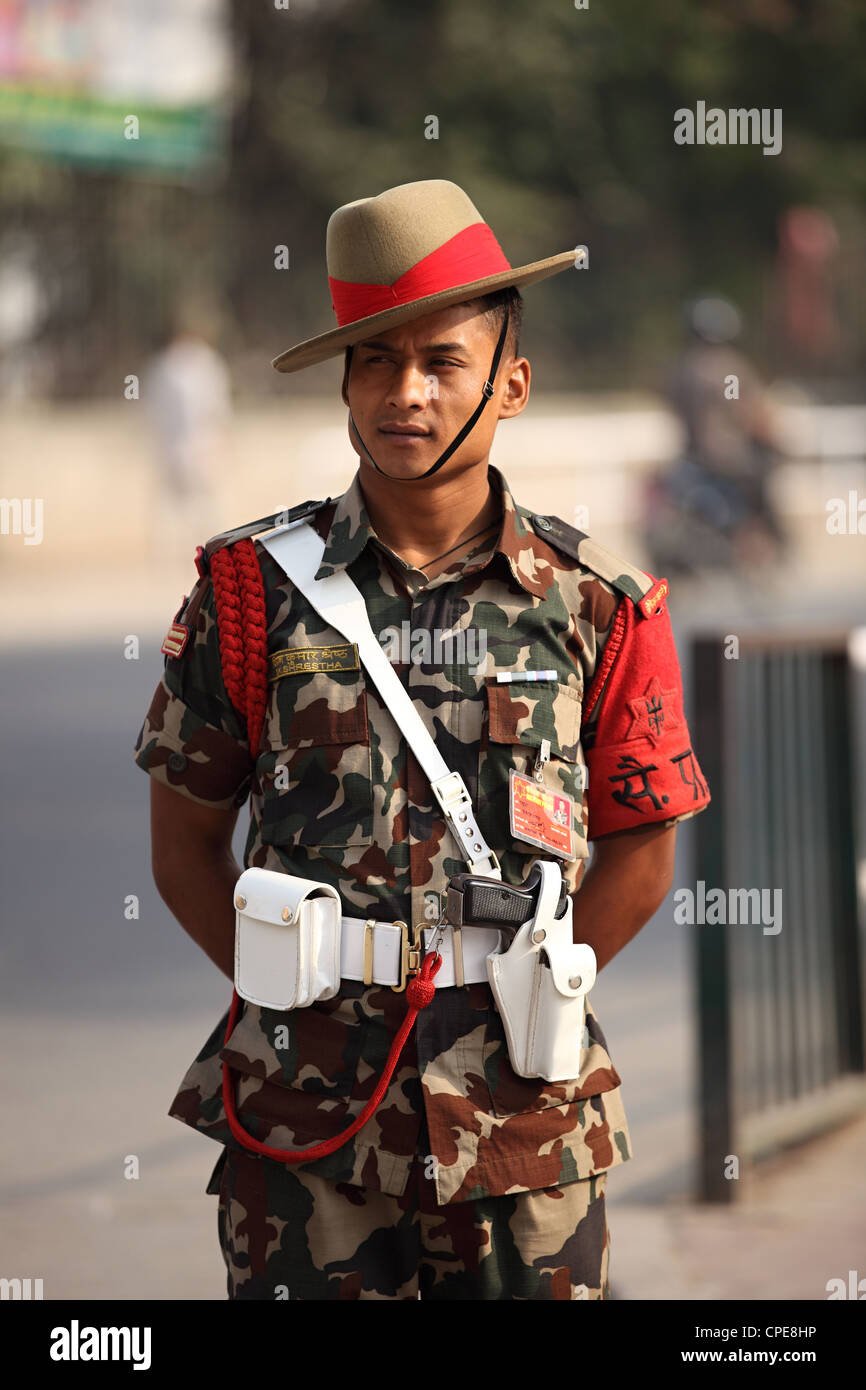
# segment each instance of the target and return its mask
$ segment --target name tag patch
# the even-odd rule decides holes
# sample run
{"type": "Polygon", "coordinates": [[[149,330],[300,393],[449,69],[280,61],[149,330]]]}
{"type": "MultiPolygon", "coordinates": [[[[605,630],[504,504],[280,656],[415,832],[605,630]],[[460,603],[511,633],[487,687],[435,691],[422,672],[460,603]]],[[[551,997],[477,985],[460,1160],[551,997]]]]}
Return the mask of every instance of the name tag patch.
{"type": "Polygon", "coordinates": [[[288,675],[360,669],[357,647],[354,643],[340,645],[287,648],[272,653],[269,658],[269,680],[276,680],[288,675]]]}
{"type": "Polygon", "coordinates": [[[509,817],[512,836],[537,846],[565,859],[572,860],[573,799],[566,794],[556,792],[540,784],[534,779],[512,770],[509,783],[509,817]]]}

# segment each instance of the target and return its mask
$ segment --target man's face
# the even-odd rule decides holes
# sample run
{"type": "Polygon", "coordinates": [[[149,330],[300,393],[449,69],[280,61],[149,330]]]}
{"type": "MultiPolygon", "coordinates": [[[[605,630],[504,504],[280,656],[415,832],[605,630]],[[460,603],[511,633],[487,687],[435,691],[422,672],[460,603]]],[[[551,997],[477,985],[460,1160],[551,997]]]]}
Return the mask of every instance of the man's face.
{"type": "MultiPolygon", "coordinates": [[[[426,472],[459,432],[479,404],[498,338],[484,314],[471,305],[460,304],[432,313],[400,327],[385,330],[355,346],[349,377],[344,373],[342,399],[350,407],[361,438],[384,472],[396,478],[415,478],[426,472]],[[410,427],[415,433],[398,432],[400,427],[410,427]]],[[[498,420],[521,413],[529,397],[530,366],[526,358],[510,358],[504,347],[494,385],[494,393],[471,432],[434,477],[455,476],[487,459],[498,420]]],[[[348,434],[364,469],[373,471],[350,425],[348,434]]]]}

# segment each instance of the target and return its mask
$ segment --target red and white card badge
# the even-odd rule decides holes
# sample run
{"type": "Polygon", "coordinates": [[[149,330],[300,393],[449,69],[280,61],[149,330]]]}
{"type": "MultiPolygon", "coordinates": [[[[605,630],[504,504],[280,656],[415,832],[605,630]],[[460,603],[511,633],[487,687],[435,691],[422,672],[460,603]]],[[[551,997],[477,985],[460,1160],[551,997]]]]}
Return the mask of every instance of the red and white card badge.
{"type": "Polygon", "coordinates": [[[573,834],[574,800],[568,794],[552,790],[533,778],[512,769],[509,776],[509,822],[512,836],[568,860],[573,858],[572,842],[573,834]]]}

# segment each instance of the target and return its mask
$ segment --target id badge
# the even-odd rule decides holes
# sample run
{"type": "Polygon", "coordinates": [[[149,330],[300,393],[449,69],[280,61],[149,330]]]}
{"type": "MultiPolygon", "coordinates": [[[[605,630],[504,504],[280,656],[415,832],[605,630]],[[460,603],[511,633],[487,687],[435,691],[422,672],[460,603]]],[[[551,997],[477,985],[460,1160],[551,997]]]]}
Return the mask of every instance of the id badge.
{"type": "Polygon", "coordinates": [[[573,798],[567,794],[549,789],[532,778],[512,769],[509,776],[509,822],[512,836],[545,850],[550,854],[569,860],[573,859],[573,798]]]}

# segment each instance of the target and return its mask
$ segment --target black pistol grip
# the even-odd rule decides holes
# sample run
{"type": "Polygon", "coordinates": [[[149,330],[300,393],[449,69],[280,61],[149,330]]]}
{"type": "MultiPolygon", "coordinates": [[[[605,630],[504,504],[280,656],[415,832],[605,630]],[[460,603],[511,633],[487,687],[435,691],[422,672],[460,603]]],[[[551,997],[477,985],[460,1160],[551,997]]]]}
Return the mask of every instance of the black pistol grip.
{"type": "MultiPolygon", "coordinates": [[[[475,925],[509,926],[515,930],[533,917],[537,904],[537,890],[514,887],[489,878],[460,873],[450,880],[446,895],[446,919],[452,926],[475,925]]],[[[568,893],[564,882],[555,916],[560,917],[565,909],[568,893]]]]}

